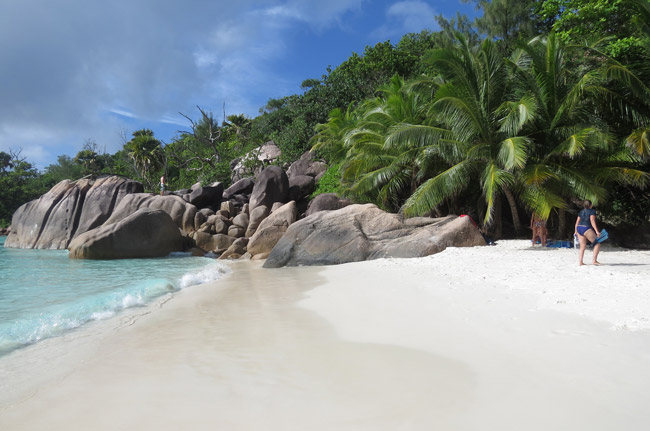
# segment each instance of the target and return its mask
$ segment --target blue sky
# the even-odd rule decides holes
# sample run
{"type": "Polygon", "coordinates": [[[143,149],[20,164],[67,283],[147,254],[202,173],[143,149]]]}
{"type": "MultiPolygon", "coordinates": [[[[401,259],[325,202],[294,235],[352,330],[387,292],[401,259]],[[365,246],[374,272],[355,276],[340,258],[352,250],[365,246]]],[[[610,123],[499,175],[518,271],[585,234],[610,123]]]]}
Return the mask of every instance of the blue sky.
{"type": "Polygon", "coordinates": [[[434,18],[438,13],[451,18],[458,10],[471,16],[476,13],[471,5],[455,0],[418,0],[396,1],[338,0],[230,1],[212,0],[1,0],[0,5],[0,151],[18,150],[40,169],[56,161],[57,156],[63,154],[74,156],[88,139],[96,142],[100,149],[112,153],[121,148],[124,137],[141,128],[151,128],[158,138],[168,143],[179,130],[187,130],[190,124],[179,112],[198,119],[197,105],[222,117],[224,103],[227,115],[243,113],[253,118],[268,99],[299,93],[301,82],[308,78],[320,78],[328,66],[336,67],[354,52],[363,52],[365,46],[388,40],[397,43],[404,33],[438,29],[434,18]]]}

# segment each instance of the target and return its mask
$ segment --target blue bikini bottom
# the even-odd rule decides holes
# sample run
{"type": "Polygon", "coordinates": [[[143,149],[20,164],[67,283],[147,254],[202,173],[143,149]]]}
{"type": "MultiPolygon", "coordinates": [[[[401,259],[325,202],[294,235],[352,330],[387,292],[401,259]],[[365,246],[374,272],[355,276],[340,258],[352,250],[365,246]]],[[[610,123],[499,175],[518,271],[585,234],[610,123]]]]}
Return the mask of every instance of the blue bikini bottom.
{"type": "Polygon", "coordinates": [[[577,231],[580,235],[584,236],[585,232],[591,229],[591,227],[589,226],[583,226],[579,225],[578,227],[577,225],[577,231]]]}

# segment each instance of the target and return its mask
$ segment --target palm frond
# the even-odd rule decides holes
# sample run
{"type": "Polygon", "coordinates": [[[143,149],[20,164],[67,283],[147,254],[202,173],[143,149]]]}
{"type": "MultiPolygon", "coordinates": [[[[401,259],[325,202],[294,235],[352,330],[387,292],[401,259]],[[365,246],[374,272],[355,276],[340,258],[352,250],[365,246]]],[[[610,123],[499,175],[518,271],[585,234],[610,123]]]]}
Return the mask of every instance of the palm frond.
{"type": "Polygon", "coordinates": [[[466,187],[472,171],[472,164],[468,161],[462,161],[426,181],[410,196],[402,207],[401,211],[408,216],[423,215],[429,212],[439,204],[449,197],[454,196],[466,187]]]}
{"type": "Polygon", "coordinates": [[[533,96],[527,94],[518,101],[506,101],[496,111],[497,116],[501,117],[499,121],[500,126],[498,130],[508,136],[517,135],[527,123],[534,120],[537,115],[537,103],[533,96]]]}
{"type": "Polygon", "coordinates": [[[528,158],[529,150],[533,143],[530,138],[517,136],[515,137],[507,138],[501,142],[497,159],[506,170],[511,170],[515,168],[521,169],[525,166],[528,158]]]}
{"type": "Polygon", "coordinates": [[[511,186],[514,182],[514,176],[509,172],[502,169],[494,162],[490,162],[484,168],[481,179],[481,184],[485,197],[485,201],[487,205],[486,210],[486,214],[484,220],[484,224],[490,224],[494,213],[495,201],[497,194],[504,186],[511,186]]]}
{"type": "Polygon", "coordinates": [[[634,130],[626,139],[626,143],[629,148],[637,154],[644,160],[650,159],[650,125],[649,127],[641,128],[634,130]]]}

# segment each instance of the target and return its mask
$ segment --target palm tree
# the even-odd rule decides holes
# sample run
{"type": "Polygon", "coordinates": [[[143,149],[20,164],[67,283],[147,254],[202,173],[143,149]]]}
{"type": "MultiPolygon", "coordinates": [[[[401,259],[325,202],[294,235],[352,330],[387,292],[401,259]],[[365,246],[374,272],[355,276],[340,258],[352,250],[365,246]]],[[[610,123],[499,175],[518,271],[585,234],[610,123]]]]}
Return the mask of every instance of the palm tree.
{"type": "Polygon", "coordinates": [[[346,134],[357,126],[358,122],[358,111],[354,110],[350,103],[345,111],[339,108],[334,109],[329,113],[328,122],[316,126],[317,134],[311,138],[312,150],[319,152],[332,164],[342,161],[345,157],[348,149],[346,148],[344,143],[346,134]]]}
{"type": "Polygon", "coordinates": [[[424,214],[445,200],[455,196],[472,183],[479,182],[487,206],[483,223],[489,225],[493,223],[498,197],[503,193],[509,201],[516,231],[520,226],[515,198],[510,188],[515,182],[514,172],[525,167],[532,142],[529,138],[520,134],[522,128],[535,117],[536,107],[533,99],[525,96],[515,100],[509,90],[508,71],[496,45],[488,40],[473,49],[462,36],[458,35],[458,46],[434,51],[431,57],[432,64],[440,73],[442,84],[436,90],[429,112],[431,124],[404,124],[394,129],[386,141],[392,145],[401,145],[407,142],[418,142],[447,163],[446,169],[440,170],[423,182],[406,202],[402,209],[406,215],[424,214]]]}
{"type": "Polygon", "coordinates": [[[607,70],[609,77],[625,85],[626,91],[622,96],[624,103],[624,112],[634,120],[635,129],[626,139],[626,144],[644,160],[650,159],[650,87],[647,83],[650,79],[650,3],[646,0],[626,0],[626,2],[636,10],[637,14],[633,19],[638,29],[641,45],[644,50],[645,58],[632,67],[610,60],[607,70]]]}
{"type": "Polygon", "coordinates": [[[362,201],[375,201],[388,210],[396,210],[421,182],[425,172],[431,168],[431,162],[421,145],[415,142],[406,142],[402,145],[394,145],[385,139],[392,130],[402,124],[420,124],[426,122],[426,112],[428,105],[425,97],[406,84],[402,78],[395,75],[388,84],[379,88],[380,96],[361,105],[355,113],[358,118],[356,126],[345,134],[342,147],[347,150],[346,159],[343,165],[343,179],[349,186],[345,193],[362,201]]]}
{"type": "Polygon", "coordinates": [[[522,201],[532,210],[547,220],[553,210],[558,210],[560,234],[565,234],[565,210],[569,208],[569,200],[573,198],[588,199],[595,203],[604,199],[606,194],[605,184],[610,181],[636,183],[643,182],[644,174],[633,169],[634,157],[624,148],[620,147],[608,131],[607,125],[597,114],[590,99],[609,97],[609,92],[605,89],[606,77],[601,69],[570,71],[567,66],[566,51],[557,37],[552,33],[545,38],[538,37],[521,46],[512,56],[511,63],[515,79],[521,84],[519,90],[532,97],[537,108],[535,119],[527,130],[534,141],[527,165],[517,174],[517,185],[522,201]]]}
{"type": "Polygon", "coordinates": [[[164,164],[162,146],[161,142],[154,137],[153,131],[146,129],[134,131],[132,139],[125,144],[125,148],[129,157],[134,162],[134,167],[141,179],[145,182],[149,189],[153,190],[155,181],[150,177],[153,172],[162,168],[164,164]]]}

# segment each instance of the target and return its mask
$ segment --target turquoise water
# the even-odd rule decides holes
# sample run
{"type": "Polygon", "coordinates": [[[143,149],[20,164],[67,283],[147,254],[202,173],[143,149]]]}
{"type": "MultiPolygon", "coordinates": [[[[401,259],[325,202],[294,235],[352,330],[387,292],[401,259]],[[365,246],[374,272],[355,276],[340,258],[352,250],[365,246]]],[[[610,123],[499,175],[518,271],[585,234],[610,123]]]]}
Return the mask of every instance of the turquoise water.
{"type": "Polygon", "coordinates": [[[5,237],[0,237],[0,356],[19,348],[72,330],[92,321],[109,318],[128,308],[141,307],[157,298],[189,286],[219,279],[226,273],[226,267],[211,258],[190,256],[186,254],[175,254],[164,258],[116,260],[105,261],[69,259],[67,250],[29,250],[4,248],[5,237]]]}

